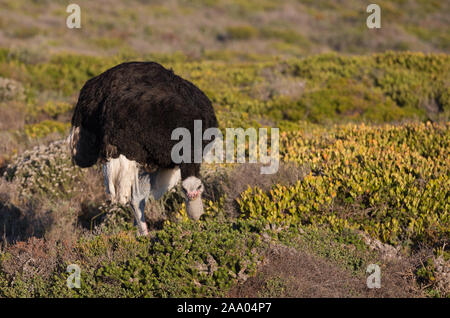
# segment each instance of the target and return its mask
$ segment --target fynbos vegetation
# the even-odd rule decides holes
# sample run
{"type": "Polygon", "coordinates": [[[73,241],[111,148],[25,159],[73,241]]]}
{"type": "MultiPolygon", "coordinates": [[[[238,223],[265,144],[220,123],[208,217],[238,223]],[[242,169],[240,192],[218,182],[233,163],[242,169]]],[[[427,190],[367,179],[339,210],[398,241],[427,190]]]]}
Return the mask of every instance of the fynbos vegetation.
{"type": "Polygon", "coordinates": [[[2,1],[0,8],[0,297],[324,297],[449,297],[450,178],[450,64],[447,25],[448,2],[428,1],[395,2],[378,0],[384,21],[380,30],[363,29],[366,9],[356,1],[204,1],[200,0],[189,3],[173,1],[169,9],[161,2],[117,1],[103,13],[92,1],[80,6],[88,11],[81,29],[64,32],[50,25],[67,13],[58,2],[2,1]],[[159,201],[151,200],[146,211],[150,236],[137,238],[130,208],[106,201],[100,166],[82,170],[72,164],[65,140],[79,90],[88,79],[121,62],[154,60],[197,85],[212,101],[222,131],[229,127],[280,128],[280,167],[275,175],[261,175],[258,164],[203,164],[201,172],[205,183],[204,201],[205,213],[198,222],[189,221],[179,185],[159,201]],[[378,264],[382,272],[381,289],[366,288],[367,265],[378,264]],[[67,265],[77,264],[81,271],[81,288],[67,288],[67,265]]]}

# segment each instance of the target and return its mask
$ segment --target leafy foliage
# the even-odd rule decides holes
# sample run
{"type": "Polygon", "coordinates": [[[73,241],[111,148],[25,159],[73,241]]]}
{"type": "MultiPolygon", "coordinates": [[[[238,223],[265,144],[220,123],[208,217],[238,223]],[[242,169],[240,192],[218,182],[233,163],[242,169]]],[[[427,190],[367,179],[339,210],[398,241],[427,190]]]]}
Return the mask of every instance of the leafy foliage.
{"type": "Polygon", "coordinates": [[[135,238],[132,232],[122,232],[112,235],[104,235],[80,240],[76,248],[77,259],[67,259],[67,265],[71,263],[79,264],[82,269],[82,288],[69,290],[65,285],[68,275],[65,271],[65,266],[59,266],[47,280],[36,278],[25,278],[19,274],[12,288],[2,288],[10,284],[6,278],[0,276],[0,295],[4,297],[17,296],[76,297],[179,297],[220,296],[238,281],[255,272],[257,264],[261,261],[260,250],[262,242],[249,222],[239,221],[229,223],[219,219],[207,218],[205,222],[199,223],[188,221],[167,223],[163,230],[153,233],[153,238],[135,238]],[[105,259],[105,253],[112,253],[112,258],[105,259]]]}
{"type": "Polygon", "coordinates": [[[257,188],[250,188],[242,194],[239,202],[245,217],[256,219],[262,217],[270,221],[285,220],[296,222],[319,224],[327,224],[337,231],[348,229],[363,230],[384,242],[412,244],[426,243],[432,246],[440,246],[448,240],[450,224],[448,199],[450,184],[448,169],[449,145],[449,125],[433,125],[429,123],[398,126],[374,127],[370,126],[337,126],[333,130],[319,131],[319,137],[306,135],[301,132],[284,133],[282,140],[282,156],[284,160],[310,165],[312,173],[291,187],[276,184],[268,194],[257,188]]]}

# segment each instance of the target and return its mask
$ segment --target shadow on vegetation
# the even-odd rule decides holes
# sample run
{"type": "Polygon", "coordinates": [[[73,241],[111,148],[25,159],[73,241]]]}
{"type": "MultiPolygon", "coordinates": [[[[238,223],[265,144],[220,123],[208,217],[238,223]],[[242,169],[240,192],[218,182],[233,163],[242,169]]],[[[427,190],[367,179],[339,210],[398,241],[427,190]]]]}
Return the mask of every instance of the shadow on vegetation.
{"type": "Polygon", "coordinates": [[[0,242],[4,245],[12,244],[18,241],[24,241],[32,237],[42,238],[48,228],[50,228],[54,221],[52,216],[51,211],[42,211],[35,205],[38,203],[27,202],[24,207],[19,207],[9,202],[7,193],[0,193],[0,242]]]}

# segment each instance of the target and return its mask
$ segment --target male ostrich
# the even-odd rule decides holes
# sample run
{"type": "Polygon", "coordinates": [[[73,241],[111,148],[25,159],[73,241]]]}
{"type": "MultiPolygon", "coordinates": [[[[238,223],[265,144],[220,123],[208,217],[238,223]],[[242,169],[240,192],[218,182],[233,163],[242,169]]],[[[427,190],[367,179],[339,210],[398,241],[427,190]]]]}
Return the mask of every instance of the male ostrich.
{"type": "MultiPolygon", "coordinates": [[[[157,63],[151,62],[131,62],[118,65],[87,81],[81,90],[72,119],[72,127],[69,139],[70,148],[73,162],[82,168],[89,167],[100,161],[103,165],[106,190],[112,200],[123,204],[131,203],[140,235],[148,234],[144,216],[145,203],[150,194],[157,200],[182,179],[182,188],[185,194],[188,215],[196,220],[203,214],[203,208],[201,197],[204,187],[199,177],[200,163],[195,163],[192,157],[190,162],[174,163],[171,157],[172,147],[179,141],[171,140],[172,130],[181,127],[187,128],[194,136],[194,120],[202,120],[202,134],[206,129],[218,126],[216,117],[211,102],[203,92],[192,83],[181,78],[157,63]]],[[[207,144],[203,140],[202,151],[207,144]]]]}

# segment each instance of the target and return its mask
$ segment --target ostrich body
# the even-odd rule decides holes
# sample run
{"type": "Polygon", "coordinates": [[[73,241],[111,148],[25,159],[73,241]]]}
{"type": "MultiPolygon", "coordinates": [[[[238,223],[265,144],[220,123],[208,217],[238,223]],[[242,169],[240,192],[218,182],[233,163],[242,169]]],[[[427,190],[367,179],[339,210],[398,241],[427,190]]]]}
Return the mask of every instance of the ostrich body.
{"type": "MultiPolygon", "coordinates": [[[[144,216],[146,200],[151,194],[156,200],[182,180],[182,188],[185,194],[188,216],[197,220],[203,212],[201,197],[204,188],[200,178],[200,163],[195,163],[192,157],[190,162],[173,163],[170,152],[177,141],[171,139],[172,131],[177,128],[187,128],[193,136],[195,120],[202,120],[202,134],[207,128],[217,127],[217,120],[211,103],[204,93],[193,84],[155,62],[132,62],[120,64],[87,81],[81,90],[72,120],[72,126],[69,142],[73,162],[82,168],[91,166],[100,161],[103,165],[106,191],[113,200],[122,204],[131,203],[140,234],[144,235],[148,234],[144,216]]],[[[202,149],[207,145],[203,140],[202,149]]]]}

